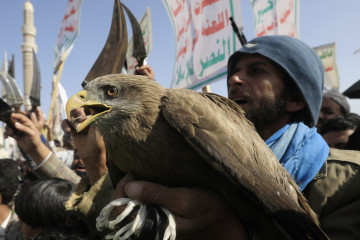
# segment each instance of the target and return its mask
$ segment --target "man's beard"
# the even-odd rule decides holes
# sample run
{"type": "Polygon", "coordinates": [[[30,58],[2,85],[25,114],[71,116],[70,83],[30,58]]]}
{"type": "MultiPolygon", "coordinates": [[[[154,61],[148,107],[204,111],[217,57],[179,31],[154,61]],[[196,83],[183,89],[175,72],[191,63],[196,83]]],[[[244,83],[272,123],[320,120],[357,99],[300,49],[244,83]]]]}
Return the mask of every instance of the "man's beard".
{"type": "Polygon", "coordinates": [[[286,111],[286,98],[287,94],[285,89],[280,92],[280,93],[275,99],[275,101],[269,101],[264,99],[260,101],[257,107],[248,109],[246,116],[254,125],[259,135],[267,126],[271,125],[284,115],[286,111]]]}

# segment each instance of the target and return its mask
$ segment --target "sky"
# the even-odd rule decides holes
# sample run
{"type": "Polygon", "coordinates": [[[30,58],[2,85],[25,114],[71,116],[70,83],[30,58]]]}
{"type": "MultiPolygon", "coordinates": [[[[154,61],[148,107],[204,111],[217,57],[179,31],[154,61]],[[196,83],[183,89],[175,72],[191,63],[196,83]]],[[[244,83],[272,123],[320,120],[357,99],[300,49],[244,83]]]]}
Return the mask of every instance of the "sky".
{"type": "MultiPolygon", "coordinates": [[[[360,53],[354,54],[356,50],[360,48],[360,32],[357,27],[360,20],[358,12],[360,8],[360,1],[356,0],[339,1],[319,0],[314,1],[308,0],[300,0],[300,39],[312,47],[336,42],[336,58],[340,79],[340,91],[344,91],[353,84],[360,79],[360,53]]],[[[83,0],[80,21],[80,34],[71,52],[65,62],[60,81],[69,97],[82,90],[81,83],[92,66],[104,46],[109,32],[114,2],[110,0],[83,0]]],[[[50,107],[52,86],[54,49],[57,37],[65,11],[67,0],[30,0],[34,8],[34,22],[36,30],[36,41],[42,81],[41,96],[41,108],[47,116],[50,107]]],[[[171,23],[165,8],[161,0],[123,0],[122,2],[130,9],[136,18],[140,19],[149,5],[151,11],[152,19],[153,40],[152,51],[149,55],[148,62],[155,72],[155,80],[165,87],[170,87],[175,60],[175,38],[171,23]]],[[[23,91],[23,81],[21,45],[23,38],[21,31],[23,24],[23,11],[25,0],[0,0],[1,11],[0,18],[1,35],[0,40],[0,63],[2,64],[5,51],[10,59],[13,53],[15,57],[15,77],[21,91],[23,91]]],[[[245,36],[249,40],[255,37],[253,15],[250,0],[240,0],[245,36]]],[[[227,97],[226,80],[224,79],[211,85],[211,91],[227,97]]],[[[360,114],[360,99],[349,99],[351,111],[360,114]]],[[[128,24],[129,38],[131,35],[130,23],[128,24]]]]}

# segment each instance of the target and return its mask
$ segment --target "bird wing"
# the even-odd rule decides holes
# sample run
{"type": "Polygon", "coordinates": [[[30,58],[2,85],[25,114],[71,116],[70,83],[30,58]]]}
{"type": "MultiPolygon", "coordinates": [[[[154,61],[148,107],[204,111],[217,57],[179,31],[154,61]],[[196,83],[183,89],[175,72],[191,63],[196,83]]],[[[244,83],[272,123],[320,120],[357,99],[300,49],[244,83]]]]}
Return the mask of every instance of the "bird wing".
{"type": "MultiPolygon", "coordinates": [[[[298,187],[286,170],[280,164],[272,152],[257,133],[252,125],[245,117],[242,109],[234,102],[224,97],[214,94],[204,94],[184,89],[169,89],[166,95],[161,100],[161,112],[167,122],[181,134],[199,155],[203,157],[209,164],[242,190],[250,194],[245,194],[255,200],[254,204],[274,217],[275,225],[288,236],[288,234],[296,237],[303,236],[318,236],[314,239],[328,239],[319,227],[317,218],[298,189],[298,187]]],[[[227,199],[224,193],[220,192],[233,207],[240,203],[239,199],[227,199]]]]}
{"type": "MultiPolygon", "coordinates": [[[[250,190],[257,196],[265,196],[274,198],[270,201],[276,204],[284,197],[278,197],[281,195],[291,196],[290,185],[280,185],[278,179],[280,174],[280,178],[288,179],[287,173],[282,170],[280,165],[270,150],[256,132],[253,126],[244,116],[242,110],[231,101],[221,96],[200,94],[189,90],[169,90],[167,95],[162,100],[161,110],[164,117],[172,127],[174,127],[207,162],[224,175],[235,184],[240,185],[250,190]]],[[[291,199],[296,199],[293,195],[291,199]]],[[[276,208],[281,206],[272,206],[276,208]]]]}

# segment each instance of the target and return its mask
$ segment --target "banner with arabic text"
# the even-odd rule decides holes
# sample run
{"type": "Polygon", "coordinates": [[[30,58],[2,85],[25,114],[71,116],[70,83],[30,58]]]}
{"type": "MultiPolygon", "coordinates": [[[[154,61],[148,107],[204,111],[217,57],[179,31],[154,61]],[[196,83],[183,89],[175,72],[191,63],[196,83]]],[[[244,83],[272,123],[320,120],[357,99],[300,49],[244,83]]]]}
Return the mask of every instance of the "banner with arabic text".
{"type": "Polygon", "coordinates": [[[324,66],[325,72],[324,80],[324,84],[325,88],[330,89],[332,88],[338,90],[339,88],[339,76],[337,68],[336,57],[336,44],[335,42],[312,48],[317,52],[317,53],[320,57],[324,66]]]}
{"type": "Polygon", "coordinates": [[[68,1],[61,27],[58,36],[55,48],[54,67],[56,67],[59,63],[61,58],[65,52],[69,53],[71,50],[75,41],[77,40],[79,33],[80,12],[82,0],[68,0],[68,1]]]}
{"type": "Polygon", "coordinates": [[[241,45],[231,26],[229,18],[232,16],[238,27],[243,26],[240,0],[162,0],[170,18],[175,33],[176,53],[176,60],[171,84],[171,88],[183,88],[198,89],[204,86],[225,78],[227,71],[227,61],[230,55],[242,46],[241,45]]]}
{"type": "MultiPolygon", "coordinates": [[[[141,18],[139,22],[142,32],[144,43],[145,49],[148,57],[152,49],[152,29],[151,16],[150,7],[148,7],[145,13],[141,18]]],[[[132,56],[133,50],[133,38],[132,36],[129,42],[127,51],[126,55],[127,67],[127,73],[130,74],[134,74],[135,68],[137,64],[137,60],[132,56]]]]}
{"type": "Polygon", "coordinates": [[[258,38],[260,36],[271,35],[287,35],[293,37],[300,38],[299,29],[299,10],[300,0],[250,0],[252,5],[254,17],[255,27],[255,34],[258,38]]]}

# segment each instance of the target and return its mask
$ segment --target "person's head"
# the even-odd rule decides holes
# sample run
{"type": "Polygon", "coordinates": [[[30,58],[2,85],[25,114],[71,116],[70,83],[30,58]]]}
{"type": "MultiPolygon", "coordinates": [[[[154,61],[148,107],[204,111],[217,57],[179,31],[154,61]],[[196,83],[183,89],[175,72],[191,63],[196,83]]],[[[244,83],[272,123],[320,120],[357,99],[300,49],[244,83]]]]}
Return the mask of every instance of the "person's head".
{"type": "Polygon", "coordinates": [[[55,138],[54,143],[55,146],[60,148],[61,147],[61,143],[57,138],[56,140],[55,138]]]}
{"type": "Polygon", "coordinates": [[[332,89],[330,90],[324,91],[322,101],[319,117],[317,125],[318,130],[320,129],[322,124],[326,121],[333,118],[339,117],[343,117],[349,114],[350,108],[349,104],[346,97],[341,93],[336,90],[332,89]]]}
{"type": "Polygon", "coordinates": [[[30,239],[35,240],[84,240],[88,239],[85,234],[80,233],[82,232],[72,230],[64,229],[48,229],[44,230],[34,237],[30,239]]]}
{"type": "Polygon", "coordinates": [[[320,130],[320,133],[323,137],[330,147],[341,149],[345,149],[346,146],[350,136],[351,135],[353,134],[357,126],[354,122],[343,117],[336,117],[338,118],[333,118],[328,120],[324,122],[320,130]]]}
{"type": "Polygon", "coordinates": [[[51,178],[47,179],[40,179],[29,184],[23,186],[16,198],[15,203],[15,211],[22,223],[23,223],[22,228],[23,232],[26,237],[33,237],[45,229],[54,228],[62,228],[65,226],[67,214],[65,208],[64,203],[75,189],[75,184],[66,180],[58,178],[51,178]]]}
{"type": "Polygon", "coordinates": [[[286,36],[266,36],[256,38],[250,41],[228,59],[228,92],[229,98],[241,106],[244,110],[247,116],[254,124],[260,135],[266,139],[283,126],[288,123],[295,122],[303,122],[310,127],[314,126],[317,121],[321,103],[324,74],[324,70],[322,62],[314,50],[300,40],[286,36]]]}
{"type": "Polygon", "coordinates": [[[14,160],[6,158],[7,159],[0,159],[0,205],[8,205],[13,201],[14,195],[18,189],[18,188],[20,184],[20,179],[21,174],[17,164],[14,160]]]}

